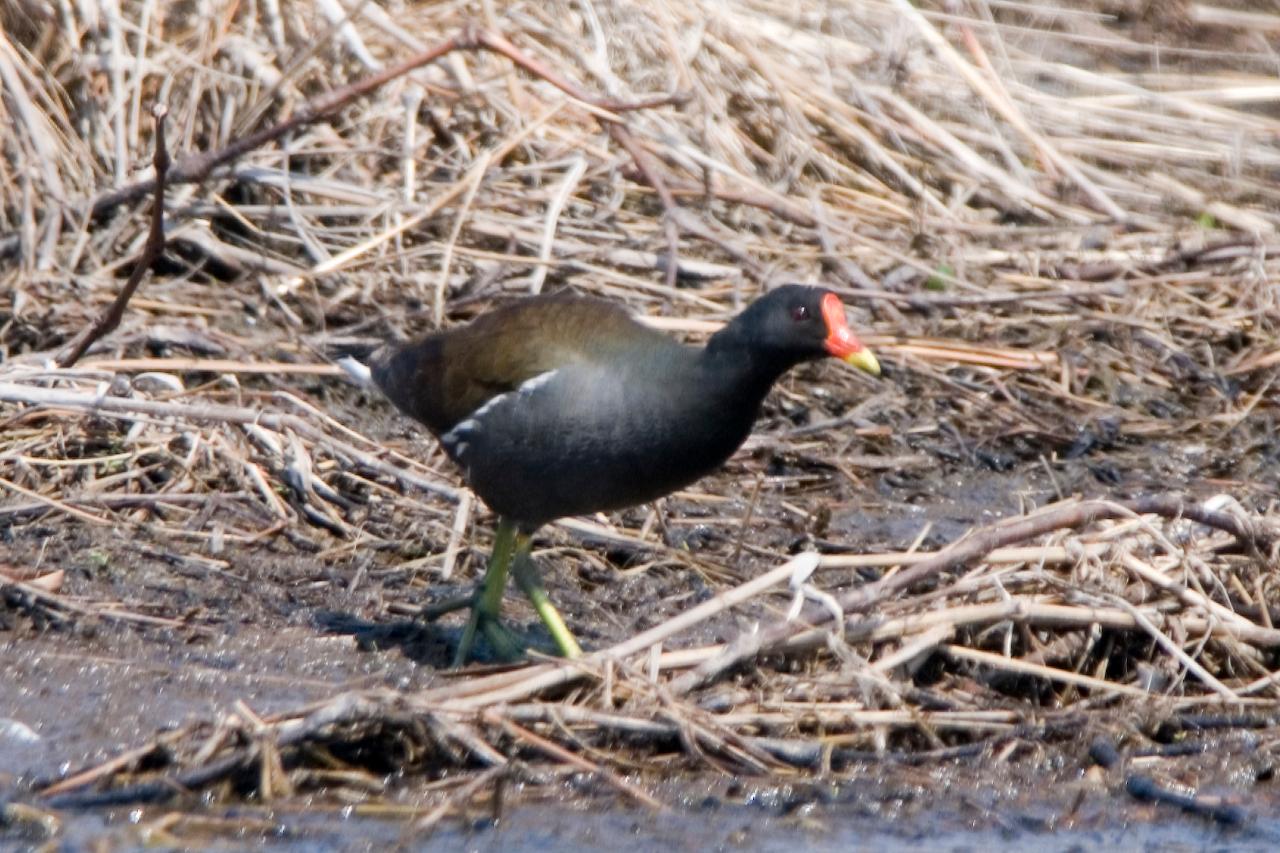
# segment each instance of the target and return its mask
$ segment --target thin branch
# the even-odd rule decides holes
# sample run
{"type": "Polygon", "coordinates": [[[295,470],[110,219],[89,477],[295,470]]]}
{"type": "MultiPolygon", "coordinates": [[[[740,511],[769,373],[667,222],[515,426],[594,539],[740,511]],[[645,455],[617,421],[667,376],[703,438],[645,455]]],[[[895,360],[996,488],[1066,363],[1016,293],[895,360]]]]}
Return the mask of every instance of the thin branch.
{"type": "MultiPolygon", "coordinates": [[[[205,152],[185,157],[173,167],[169,182],[176,185],[202,182],[215,170],[291,132],[325,118],[355,100],[371,93],[390,81],[429,64],[457,50],[486,49],[500,54],[582,102],[611,113],[645,109],[666,104],[679,104],[688,99],[683,93],[655,96],[641,101],[625,102],[596,97],[527,56],[500,33],[467,27],[454,36],[383,71],[337,89],[310,102],[279,123],[244,137],[217,151],[205,152]]],[[[110,191],[96,198],[91,205],[91,215],[98,218],[119,205],[129,203],[154,191],[157,180],[149,179],[110,191]]],[[[597,118],[610,119],[611,127],[618,118],[597,114],[597,118]]]]}
{"type": "MultiPolygon", "coordinates": [[[[847,617],[866,611],[897,593],[946,572],[955,570],[997,548],[1028,540],[1060,528],[1077,528],[1103,520],[1153,514],[1171,518],[1187,518],[1227,532],[1259,551],[1268,554],[1277,542],[1277,535],[1227,513],[1213,511],[1173,496],[1160,495],[1141,498],[1128,502],[1090,501],[1054,508],[1026,518],[1021,518],[979,529],[930,558],[902,571],[847,593],[838,601],[847,617]]],[[[800,633],[825,624],[833,618],[827,610],[816,609],[807,616],[792,622],[779,622],[757,633],[744,633],[721,654],[674,680],[669,688],[675,695],[684,694],[708,683],[762,654],[775,650],[800,633]]]]}
{"type": "Polygon", "coordinates": [[[152,108],[156,134],[153,162],[156,176],[153,182],[154,198],[149,233],[142,252],[125,284],[112,304],[92,326],[88,327],[58,361],[59,367],[66,368],[74,366],[94,342],[117,328],[130,301],[146,273],[161,256],[165,248],[164,227],[164,205],[167,176],[170,164],[165,137],[165,120],[167,116],[167,106],[156,103],[152,108]]]}

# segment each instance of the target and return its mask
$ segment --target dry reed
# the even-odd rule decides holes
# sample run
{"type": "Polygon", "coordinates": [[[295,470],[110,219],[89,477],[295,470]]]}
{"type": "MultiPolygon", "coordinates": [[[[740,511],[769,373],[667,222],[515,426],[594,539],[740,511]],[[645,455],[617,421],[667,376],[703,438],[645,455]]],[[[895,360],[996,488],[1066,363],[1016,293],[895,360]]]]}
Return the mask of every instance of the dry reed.
{"type": "MultiPolygon", "coordinates": [[[[1107,3],[710,2],[352,3],[334,20],[321,4],[104,4],[3,0],[0,21],[0,522],[17,536],[37,521],[128,531],[227,572],[262,543],[324,555],[374,552],[375,566],[447,581],[489,524],[432,443],[353,416],[358,398],[315,353],[338,338],[409,333],[470,318],[496,298],[568,287],[625,302],[655,324],[698,339],[762,289],[783,281],[823,281],[843,294],[891,373],[880,385],[827,367],[802,370],[778,391],[756,437],[728,472],[670,500],[667,510],[563,521],[544,540],[598,566],[612,549],[696,575],[711,587],[706,602],[651,602],[658,623],[574,663],[548,661],[436,680],[424,689],[358,691],[258,720],[247,707],[161,735],[155,744],[47,785],[49,796],[106,783],[137,799],[249,773],[263,800],[308,787],[382,788],[357,761],[316,760],[320,745],[373,743],[412,770],[482,766],[549,780],[560,770],[593,774],[627,797],[654,805],[631,771],[665,772],[675,750],[686,765],[765,774],[820,773],[894,750],[932,754],[1075,732],[1125,707],[1166,723],[1216,711],[1274,729],[1280,682],[1275,494],[1280,247],[1280,91],[1264,33],[1280,30],[1280,16],[1189,3],[1130,20],[1107,3]],[[1007,468],[1046,473],[1063,500],[1053,525],[968,552],[899,588],[891,579],[932,556],[909,542],[840,541],[823,520],[879,501],[872,479],[900,484],[1007,468]],[[166,104],[174,172],[165,198],[167,250],[119,323],[72,368],[52,365],[145,256],[153,102],[166,104]],[[1078,496],[1183,495],[1183,502],[1094,513],[1078,496]],[[798,558],[761,530],[797,529],[829,553],[798,558]],[[674,536],[686,511],[717,533],[692,553],[674,536]],[[357,83],[446,44],[442,58],[361,88],[357,83]],[[1059,482],[1074,458],[1094,459],[1097,480],[1059,482]],[[215,164],[210,157],[258,133],[262,141],[215,164]],[[134,772],[163,743],[167,769],[134,772]],[[1140,476],[1109,490],[1113,463],[1140,476]],[[427,554],[404,548],[410,518],[427,554]],[[755,477],[760,510],[740,500],[755,477]]],[[[0,602],[49,622],[102,617],[187,631],[180,619],[73,597],[0,561],[0,602]]],[[[498,776],[486,769],[421,816],[421,832],[498,776]]]]}

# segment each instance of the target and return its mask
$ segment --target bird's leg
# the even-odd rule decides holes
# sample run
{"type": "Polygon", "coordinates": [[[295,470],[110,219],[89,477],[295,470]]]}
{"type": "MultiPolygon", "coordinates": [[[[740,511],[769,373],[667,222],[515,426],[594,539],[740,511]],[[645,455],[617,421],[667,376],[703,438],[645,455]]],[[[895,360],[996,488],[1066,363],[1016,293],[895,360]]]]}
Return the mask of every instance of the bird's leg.
{"type": "Polygon", "coordinates": [[[471,607],[477,601],[475,592],[469,595],[455,597],[422,607],[419,616],[426,621],[430,622],[455,611],[471,607]]]}
{"type": "Polygon", "coordinates": [[[525,534],[517,533],[512,569],[515,579],[531,602],[556,644],[562,656],[566,658],[576,658],[582,655],[581,648],[559,613],[550,600],[547,592],[541,581],[537,567],[531,556],[531,537],[525,534]]]}
{"type": "Polygon", "coordinates": [[[517,532],[515,525],[503,519],[499,521],[491,555],[480,589],[471,605],[471,614],[459,643],[453,662],[454,667],[463,666],[469,659],[474,643],[477,628],[483,628],[496,656],[501,659],[509,659],[519,656],[523,650],[519,643],[500,625],[499,617],[501,604],[516,543],[517,532]]]}

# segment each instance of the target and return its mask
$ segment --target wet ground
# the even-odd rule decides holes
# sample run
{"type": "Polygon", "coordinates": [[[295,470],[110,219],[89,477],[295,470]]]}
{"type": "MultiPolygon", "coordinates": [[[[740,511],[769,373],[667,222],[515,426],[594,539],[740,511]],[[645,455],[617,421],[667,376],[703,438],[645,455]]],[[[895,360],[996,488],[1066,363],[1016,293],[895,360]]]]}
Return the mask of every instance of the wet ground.
{"type": "MultiPolygon", "coordinates": [[[[466,571],[448,585],[423,584],[396,570],[359,571],[356,563],[285,555],[267,547],[224,554],[219,564],[175,556],[171,543],[140,537],[125,542],[108,531],[63,519],[12,526],[0,568],[10,572],[67,571],[62,592],[73,601],[117,601],[129,613],[180,620],[178,628],[7,606],[0,609],[0,795],[29,801],[31,791],[70,772],[94,766],[183,723],[245,708],[261,717],[358,687],[421,688],[447,677],[436,671],[457,639],[457,623],[426,627],[394,612],[393,602],[438,598],[467,589],[466,571]]],[[[875,762],[845,773],[839,785],[753,788],[714,773],[664,782],[635,777],[672,809],[660,816],[624,803],[595,785],[511,790],[497,822],[488,800],[423,832],[412,827],[425,808],[413,778],[389,780],[387,791],[405,812],[391,815],[322,798],[280,803],[273,808],[187,803],[187,816],[157,834],[156,823],[168,810],[62,812],[57,843],[74,850],[93,840],[109,851],[183,842],[213,849],[238,849],[248,841],[268,849],[343,850],[427,843],[434,849],[782,849],[971,849],[982,847],[1061,850],[1116,846],[1132,849],[1272,849],[1280,835],[1272,787],[1248,777],[1247,748],[1195,775],[1196,782],[1242,803],[1252,817],[1244,828],[1227,829],[1164,806],[1144,806],[1126,797],[1118,780],[1089,765],[1083,744],[1059,745],[1052,751],[992,767],[965,761],[915,765],[875,762]]],[[[1178,487],[1206,495],[1222,483],[1203,478],[1193,456],[1164,453],[1145,469],[1120,469],[1113,455],[1103,476],[1095,457],[1048,465],[1016,460],[1005,470],[972,462],[899,466],[835,491],[862,490],[862,499],[839,504],[829,518],[797,522],[768,495],[760,501],[749,543],[732,571],[746,577],[804,544],[901,550],[922,536],[927,549],[952,540],[968,528],[1071,493],[1139,492],[1176,468],[1178,487]]],[[[550,532],[542,558],[553,594],[589,645],[603,645],[648,626],[710,594],[708,579],[680,554],[681,546],[724,552],[734,533],[723,518],[741,518],[747,498],[714,504],[673,498],[666,509],[671,521],[645,572],[628,569],[640,556],[611,550],[612,566],[584,556],[573,534],[550,532]]],[[[759,609],[704,626],[688,643],[727,638],[759,609]]],[[[39,837],[39,829],[18,825],[0,833],[0,848],[20,848],[39,837]]],[[[764,450],[748,451],[722,477],[745,476],[764,450]]],[[[509,602],[517,623],[534,621],[513,596],[509,602]]],[[[782,480],[804,467],[793,460],[780,467],[782,480]]]]}
{"type": "MultiPolygon", "coordinates": [[[[284,850],[323,853],[352,850],[427,849],[442,851],[588,851],[605,849],[626,853],[660,850],[746,850],[788,853],[800,848],[815,851],[882,850],[948,851],[1015,850],[1040,853],[1105,849],[1143,851],[1274,851],[1280,827],[1274,819],[1246,829],[1223,829],[1165,815],[1118,815],[1109,811],[1058,823],[1028,816],[968,819],[963,814],[933,813],[912,819],[871,817],[830,808],[805,808],[798,814],[780,814],[776,808],[749,805],[720,808],[714,812],[678,812],[656,815],[623,806],[585,810],[552,803],[513,808],[496,822],[487,818],[448,821],[430,832],[413,831],[400,821],[362,817],[352,809],[239,809],[229,815],[215,814],[166,825],[167,836],[150,826],[156,816],[144,813],[82,815],[63,832],[61,850],[84,849],[93,843],[101,851],[161,850],[168,846],[186,846],[209,850],[284,850]]],[[[24,837],[0,834],[0,849],[38,841],[36,832],[24,837]]]]}
{"type": "MultiPolygon", "coordinates": [[[[56,812],[57,830],[17,820],[0,829],[0,850],[32,849],[51,836],[56,850],[128,851],[174,847],[322,851],[393,849],[562,851],[737,850],[906,850],[1272,850],[1280,840],[1280,795],[1254,778],[1265,769],[1249,760],[1258,743],[1232,735],[1179,770],[1205,795],[1220,795],[1248,810],[1244,825],[1225,827],[1166,806],[1141,804],[1125,795],[1120,777],[1091,765],[1082,745],[1061,744],[1004,760],[919,761],[892,757],[845,770],[837,781],[767,783],[710,773],[670,778],[634,777],[668,809],[661,813],[635,806],[590,777],[572,777],[552,786],[503,783],[427,829],[419,824],[435,805],[413,778],[388,778],[386,790],[344,803],[327,796],[287,798],[269,807],[185,797],[165,806],[56,812]]],[[[298,629],[273,636],[248,627],[225,640],[185,647],[110,630],[95,637],[96,654],[76,654],[55,638],[26,638],[3,645],[6,689],[0,699],[0,756],[4,770],[0,785],[20,802],[29,786],[95,763],[187,720],[243,701],[257,713],[267,713],[350,686],[408,682],[419,673],[396,653],[359,652],[350,640],[318,638],[298,629]]]]}
{"type": "MultiPolygon", "coordinates": [[[[51,611],[17,600],[0,600],[0,800],[34,801],[31,792],[190,722],[229,714],[266,716],[357,688],[420,689],[440,682],[460,632],[461,615],[427,626],[407,615],[406,607],[466,593],[488,550],[490,525],[481,511],[449,582],[413,565],[415,553],[439,554],[444,544],[413,511],[388,503],[351,509],[347,519],[407,544],[402,551],[355,548],[302,524],[252,545],[229,544],[214,557],[161,529],[141,528],[128,536],[66,516],[0,518],[0,570],[23,579],[62,569],[64,600],[98,608],[113,602],[119,616],[51,611]],[[174,620],[172,625],[148,624],[129,617],[174,620]]],[[[1263,506],[1276,495],[1280,458],[1250,450],[1251,430],[1207,448],[1191,440],[1116,438],[1101,427],[1070,424],[1043,436],[1004,435],[987,419],[956,426],[945,412],[912,408],[931,395],[906,387],[907,376],[885,391],[876,430],[847,444],[822,422],[833,414],[772,401],[753,440],[720,472],[688,492],[610,517],[624,531],[647,530],[648,547],[636,548],[551,528],[538,537],[539,559],[554,599],[587,648],[609,645],[669,618],[731,584],[776,566],[801,548],[868,553],[943,546],[976,526],[1072,495],[1120,497],[1170,490],[1198,498],[1226,491],[1248,505],[1263,506]],[[823,437],[807,446],[808,428],[823,437]]],[[[970,849],[986,847],[1062,850],[1108,845],[1155,849],[1268,849],[1279,834],[1273,792],[1238,744],[1186,777],[1195,787],[1228,795],[1254,817],[1247,827],[1228,830],[1165,806],[1141,806],[1087,759],[1087,744],[1066,742],[992,766],[973,759],[909,765],[886,759],[842,770],[839,786],[790,788],[740,786],[714,772],[664,781],[640,772],[633,780],[671,808],[661,816],[637,809],[598,784],[512,788],[498,821],[487,799],[465,816],[451,815],[428,832],[437,849],[716,849],[853,848],[970,849]]],[[[99,838],[107,851],[184,841],[218,850],[245,844],[315,850],[370,849],[425,841],[414,825],[432,806],[423,779],[392,776],[369,802],[347,804],[323,795],[261,807],[187,800],[167,835],[154,831],[169,809],[63,812],[58,842],[72,850],[99,838]]],[[[419,454],[433,446],[381,403],[372,410],[341,387],[325,408],[342,411],[376,439],[419,454]]],[[[789,601],[783,592],[705,622],[670,645],[726,641],[757,620],[777,618],[789,601]]],[[[545,639],[524,600],[511,594],[505,612],[535,643],[545,639]]],[[[851,571],[822,576],[828,587],[862,583],[867,576],[851,571]]],[[[21,826],[0,833],[0,849],[31,840],[21,826]]]]}

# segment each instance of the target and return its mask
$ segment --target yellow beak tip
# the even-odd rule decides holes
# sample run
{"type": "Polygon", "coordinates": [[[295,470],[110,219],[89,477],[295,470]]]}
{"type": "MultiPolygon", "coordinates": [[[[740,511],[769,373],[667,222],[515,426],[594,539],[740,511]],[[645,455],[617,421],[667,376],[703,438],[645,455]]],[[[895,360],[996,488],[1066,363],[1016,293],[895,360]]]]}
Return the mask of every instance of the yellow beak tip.
{"type": "Polygon", "coordinates": [[[874,376],[880,376],[881,370],[878,361],[872,352],[865,347],[843,358],[845,362],[874,376]]]}

